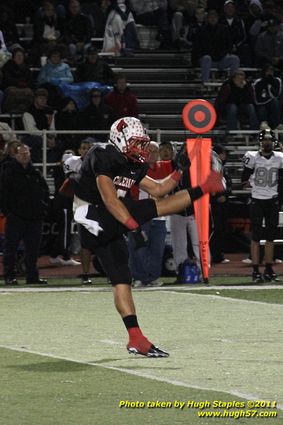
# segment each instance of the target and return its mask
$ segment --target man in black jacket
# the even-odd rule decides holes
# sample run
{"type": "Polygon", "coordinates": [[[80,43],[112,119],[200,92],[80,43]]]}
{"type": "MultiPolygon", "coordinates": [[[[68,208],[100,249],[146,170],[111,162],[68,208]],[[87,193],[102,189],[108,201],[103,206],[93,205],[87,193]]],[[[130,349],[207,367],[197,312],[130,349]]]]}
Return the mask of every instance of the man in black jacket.
{"type": "Polygon", "coordinates": [[[221,17],[220,22],[222,24],[227,28],[232,44],[232,52],[237,55],[238,55],[242,62],[249,58],[245,57],[252,55],[247,49],[247,44],[244,48],[244,44],[246,41],[246,30],[244,21],[238,15],[238,9],[234,0],[226,0],[224,4],[223,9],[224,15],[221,17]]]}
{"type": "Polygon", "coordinates": [[[39,278],[37,266],[37,261],[41,239],[42,220],[47,210],[49,195],[48,185],[44,179],[31,163],[30,158],[30,151],[28,145],[19,145],[17,149],[15,156],[4,168],[1,175],[0,186],[0,196],[1,202],[0,207],[6,218],[4,253],[3,259],[5,283],[8,285],[17,285],[15,274],[16,250],[20,241],[23,239],[25,250],[26,284],[46,284],[48,281],[39,278]]]}
{"type": "Polygon", "coordinates": [[[77,71],[76,78],[78,82],[98,82],[104,84],[113,85],[114,81],[114,73],[110,66],[104,60],[100,58],[98,54],[98,50],[93,46],[91,46],[87,49],[85,61],[78,66],[77,71]]]}
{"type": "MultiPolygon", "coordinates": [[[[94,88],[90,92],[90,104],[79,113],[78,122],[78,128],[82,130],[109,130],[112,124],[115,120],[114,110],[109,106],[104,103],[103,94],[99,89],[94,88]]],[[[106,142],[107,138],[107,134],[100,134],[98,133],[94,135],[96,139],[101,142],[106,142]]],[[[90,133],[90,136],[93,137],[93,134],[90,133]]]]}
{"type": "Polygon", "coordinates": [[[79,59],[83,52],[85,45],[91,41],[92,33],[91,23],[88,17],[84,15],[81,11],[81,6],[79,1],[75,0],[68,2],[68,10],[63,27],[63,42],[68,44],[70,56],[75,60],[79,59]]]}
{"type": "Polygon", "coordinates": [[[223,25],[218,22],[218,13],[214,10],[209,10],[207,17],[207,24],[201,28],[193,45],[193,52],[196,58],[198,58],[201,66],[202,81],[206,83],[209,79],[210,71],[212,66],[216,67],[221,70],[229,68],[231,76],[240,66],[240,61],[238,55],[231,54],[233,46],[231,38],[228,29],[223,25]]]}

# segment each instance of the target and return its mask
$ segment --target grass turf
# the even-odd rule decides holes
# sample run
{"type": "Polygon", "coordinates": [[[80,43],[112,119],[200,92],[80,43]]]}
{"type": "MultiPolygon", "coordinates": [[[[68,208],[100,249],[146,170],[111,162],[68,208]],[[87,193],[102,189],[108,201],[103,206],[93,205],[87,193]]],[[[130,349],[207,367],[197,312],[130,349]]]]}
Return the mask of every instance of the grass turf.
{"type": "MultiPolygon", "coordinates": [[[[224,300],[219,301],[206,295],[215,295],[250,300],[277,303],[282,303],[282,289],[271,289],[240,290],[212,289],[171,292],[174,286],[168,286],[163,292],[135,291],[135,298],[142,322],[146,328],[153,329],[154,337],[173,350],[169,359],[140,359],[126,355],[124,347],[125,333],[114,311],[111,293],[105,292],[71,293],[67,291],[62,293],[3,293],[0,299],[0,363],[1,388],[0,397],[0,425],[106,425],[110,424],[127,425],[166,425],[231,424],[233,418],[198,418],[198,409],[119,408],[120,400],[141,401],[188,401],[239,400],[236,396],[211,389],[222,381],[218,387],[241,386],[241,380],[255,380],[248,388],[260,394],[265,386],[271,388],[275,399],[279,394],[280,357],[278,357],[280,340],[280,328],[279,305],[271,307],[224,300]],[[122,371],[157,377],[160,381],[149,379],[143,376],[130,375],[122,371]],[[193,389],[194,383],[202,387],[204,381],[211,390],[193,389]],[[192,386],[173,385],[173,381],[192,382],[192,386]],[[121,370],[107,369],[118,366],[121,370]]],[[[277,418],[241,418],[236,421],[240,424],[283,424],[282,414],[277,418]]],[[[70,286],[70,280],[51,280],[51,286],[70,286]]],[[[240,282],[233,281],[232,285],[240,282]]]]}
{"type": "MultiPolygon", "coordinates": [[[[198,418],[199,409],[186,407],[182,409],[173,407],[175,401],[186,403],[190,400],[199,402],[208,400],[211,404],[214,400],[230,401],[235,400],[240,401],[239,397],[232,397],[222,393],[184,388],[125,374],[121,372],[69,361],[3,349],[0,349],[1,394],[0,399],[1,416],[0,423],[6,425],[108,425],[112,424],[123,425],[133,424],[138,425],[152,424],[161,425],[177,425],[218,424],[227,425],[231,424],[232,418],[198,418]],[[145,408],[119,408],[120,401],[128,401],[133,402],[145,402],[145,408]],[[154,402],[159,401],[172,402],[172,407],[164,408],[147,408],[147,401],[154,402]]],[[[242,418],[236,422],[242,425],[257,424],[256,419],[242,418]]],[[[259,420],[261,425],[272,425],[273,418],[259,420]]],[[[224,412],[224,409],[206,409],[216,411],[224,412]]],[[[280,425],[281,419],[276,418],[276,425],[280,425]]]]}

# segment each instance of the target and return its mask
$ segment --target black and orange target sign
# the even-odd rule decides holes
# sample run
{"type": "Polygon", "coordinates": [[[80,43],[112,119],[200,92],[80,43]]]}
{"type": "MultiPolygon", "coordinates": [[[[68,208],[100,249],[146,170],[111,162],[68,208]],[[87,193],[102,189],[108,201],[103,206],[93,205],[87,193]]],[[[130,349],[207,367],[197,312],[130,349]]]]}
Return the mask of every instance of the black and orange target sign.
{"type": "Polygon", "coordinates": [[[185,127],[192,132],[198,134],[202,134],[210,131],[214,127],[216,120],[217,116],[214,108],[208,101],[201,99],[195,99],[195,100],[188,102],[186,106],[183,108],[182,117],[185,127]]]}

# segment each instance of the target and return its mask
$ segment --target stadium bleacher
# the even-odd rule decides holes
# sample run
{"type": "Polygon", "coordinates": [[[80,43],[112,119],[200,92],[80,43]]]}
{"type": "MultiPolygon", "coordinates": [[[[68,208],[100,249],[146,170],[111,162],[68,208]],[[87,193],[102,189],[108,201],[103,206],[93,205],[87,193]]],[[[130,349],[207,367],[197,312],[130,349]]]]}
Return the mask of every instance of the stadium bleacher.
{"type": "MultiPolygon", "coordinates": [[[[163,141],[171,141],[177,144],[182,142],[188,137],[192,137],[184,128],[181,116],[183,108],[189,101],[198,98],[204,98],[213,104],[219,88],[228,75],[225,71],[220,72],[216,69],[211,70],[211,81],[202,85],[200,77],[200,68],[191,67],[191,53],[187,50],[182,51],[176,50],[158,50],[155,38],[157,28],[138,25],[138,30],[142,49],[131,56],[123,56],[107,54],[105,58],[114,72],[123,72],[126,76],[131,89],[138,99],[140,118],[158,142],[163,141]]],[[[224,126],[220,126],[209,134],[214,141],[226,143],[229,151],[229,161],[227,165],[231,174],[235,191],[239,192],[240,174],[242,169],[241,158],[246,149],[252,149],[254,145],[254,138],[252,132],[240,131],[232,132],[227,136],[224,126]]],[[[30,23],[17,24],[20,40],[24,47],[29,48],[33,35],[33,29],[30,23]]],[[[9,123],[15,129],[20,116],[15,114],[1,114],[0,119],[9,123]]],[[[261,71],[257,68],[243,68],[249,78],[255,79],[261,71]]],[[[92,41],[99,49],[102,47],[103,39],[94,37],[92,41]]],[[[38,73],[39,68],[32,68],[34,74],[38,73]]]]}

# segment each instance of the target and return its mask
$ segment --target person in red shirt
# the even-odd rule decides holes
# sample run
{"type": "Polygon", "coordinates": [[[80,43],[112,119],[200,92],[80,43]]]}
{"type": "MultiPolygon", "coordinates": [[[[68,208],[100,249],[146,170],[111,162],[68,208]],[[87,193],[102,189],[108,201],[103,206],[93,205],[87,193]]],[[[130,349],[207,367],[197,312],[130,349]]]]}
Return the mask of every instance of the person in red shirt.
{"type": "Polygon", "coordinates": [[[138,104],[136,96],[132,93],[130,89],[127,85],[126,74],[120,73],[115,76],[115,82],[113,91],[108,93],[105,98],[105,103],[113,109],[116,117],[116,119],[121,118],[125,116],[130,116],[138,118],[138,104]]]}

